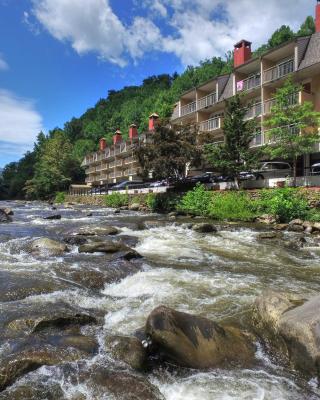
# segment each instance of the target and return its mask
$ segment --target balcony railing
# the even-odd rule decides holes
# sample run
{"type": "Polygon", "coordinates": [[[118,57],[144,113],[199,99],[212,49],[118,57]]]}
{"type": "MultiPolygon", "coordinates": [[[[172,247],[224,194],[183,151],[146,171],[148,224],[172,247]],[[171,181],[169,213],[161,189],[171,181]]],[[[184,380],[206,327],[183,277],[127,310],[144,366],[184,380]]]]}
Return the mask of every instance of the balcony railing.
{"type": "Polygon", "coordinates": [[[262,132],[260,130],[252,140],[250,144],[250,147],[258,147],[263,145],[264,143],[264,136],[262,132]]]}
{"type": "Polygon", "coordinates": [[[110,179],[112,179],[116,177],[115,172],[112,172],[108,175],[110,179]]]}
{"type": "Polygon", "coordinates": [[[276,65],[276,66],[270,68],[264,71],[264,83],[270,82],[281,78],[293,72],[294,70],[294,59],[290,59],[290,60],[285,61],[276,65]]]}
{"type": "Polygon", "coordinates": [[[246,120],[252,119],[258,117],[262,115],[262,103],[260,102],[258,103],[256,103],[251,106],[246,113],[245,117],[243,118],[246,120]]]}
{"type": "Polygon", "coordinates": [[[246,91],[260,86],[261,84],[261,73],[257,73],[257,74],[250,76],[247,78],[241,81],[238,81],[237,84],[237,91],[246,91]]]}
{"type": "Polygon", "coordinates": [[[200,125],[199,130],[202,132],[208,132],[216,130],[220,128],[221,126],[221,119],[220,117],[216,117],[200,123],[200,125]]]}
{"type": "Polygon", "coordinates": [[[217,99],[216,91],[204,97],[199,99],[197,103],[197,110],[200,110],[208,107],[216,103],[217,99]]]}
{"type": "MultiPolygon", "coordinates": [[[[276,142],[276,138],[272,136],[272,129],[265,130],[267,131],[257,133],[257,134],[251,142],[249,147],[256,147],[266,145],[270,145],[276,142]]],[[[290,125],[286,126],[283,126],[282,129],[288,129],[291,133],[297,135],[295,134],[299,133],[299,127],[298,129],[296,125],[290,125]]]]}
{"type": "Polygon", "coordinates": [[[125,165],[130,164],[136,161],[137,160],[133,157],[129,157],[125,159],[124,162],[125,165]]]}
{"type": "MultiPolygon", "coordinates": [[[[264,114],[270,114],[272,109],[272,107],[274,107],[276,103],[276,101],[275,97],[264,102],[264,111],[263,109],[264,114]]],[[[299,102],[299,92],[291,94],[288,98],[288,106],[290,106],[297,105],[299,102]]]]}
{"type": "Polygon", "coordinates": [[[122,177],[123,175],[123,173],[118,171],[117,173],[116,171],[116,177],[119,178],[117,177],[122,177]]]}
{"type": "Polygon", "coordinates": [[[181,116],[184,116],[194,112],[197,110],[197,104],[195,100],[194,102],[193,102],[181,107],[181,116]]]}
{"type": "Polygon", "coordinates": [[[94,167],[90,167],[87,171],[87,173],[91,174],[89,173],[95,173],[96,172],[96,168],[94,167]]]}
{"type": "Polygon", "coordinates": [[[109,168],[114,168],[116,166],[116,162],[114,161],[109,163],[109,168]]]}
{"type": "Polygon", "coordinates": [[[123,164],[122,160],[118,160],[117,159],[116,164],[117,167],[121,167],[123,164]]]}
{"type": "Polygon", "coordinates": [[[106,174],[101,174],[99,178],[99,180],[107,180],[108,179],[108,175],[106,174]]]}

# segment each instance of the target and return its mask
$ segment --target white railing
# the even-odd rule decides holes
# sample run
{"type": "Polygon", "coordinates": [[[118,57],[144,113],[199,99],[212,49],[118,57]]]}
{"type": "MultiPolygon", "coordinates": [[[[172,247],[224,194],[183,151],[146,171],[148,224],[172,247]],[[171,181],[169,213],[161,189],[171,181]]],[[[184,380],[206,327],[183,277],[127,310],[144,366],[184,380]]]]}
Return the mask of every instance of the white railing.
{"type": "Polygon", "coordinates": [[[206,108],[216,103],[217,99],[216,91],[212,93],[199,99],[197,103],[197,110],[202,110],[200,109],[206,108]]]}
{"type": "Polygon", "coordinates": [[[109,163],[109,168],[114,168],[116,165],[116,161],[112,161],[114,162],[109,163]]]}
{"type": "Polygon", "coordinates": [[[237,84],[237,91],[246,91],[260,86],[261,84],[261,73],[257,73],[241,81],[238,81],[237,84]]]}
{"type": "Polygon", "coordinates": [[[194,102],[193,102],[181,107],[181,116],[184,116],[191,113],[195,112],[197,109],[197,104],[195,100],[194,102]]]}
{"type": "Polygon", "coordinates": [[[262,146],[264,143],[264,136],[262,132],[261,131],[256,134],[256,135],[252,140],[250,144],[250,147],[255,147],[262,146]]]}
{"type": "Polygon", "coordinates": [[[117,159],[116,164],[117,167],[121,167],[123,164],[122,160],[118,160],[117,159]]]}
{"type": "Polygon", "coordinates": [[[171,118],[172,119],[176,119],[180,117],[180,114],[179,107],[176,107],[173,112],[171,118]]]}
{"type": "Polygon", "coordinates": [[[244,120],[247,120],[252,119],[258,117],[262,115],[262,104],[261,102],[253,104],[249,109],[248,109],[244,118],[244,120]]]}
{"type": "Polygon", "coordinates": [[[118,171],[117,173],[116,171],[116,177],[119,178],[117,177],[122,177],[123,173],[118,171]]]}
{"type": "Polygon", "coordinates": [[[293,72],[294,70],[294,59],[290,59],[290,60],[285,61],[276,65],[276,66],[270,68],[264,71],[264,83],[270,82],[283,77],[293,72]]]}
{"type": "MultiPolygon", "coordinates": [[[[276,101],[275,97],[264,102],[264,111],[263,109],[264,114],[270,114],[272,109],[272,107],[274,107],[276,103],[276,101]]],[[[293,106],[298,104],[299,102],[299,92],[291,94],[288,98],[288,106],[293,106]]]]}
{"type": "Polygon", "coordinates": [[[200,132],[208,132],[216,130],[220,128],[221,126],[221,119],[220,117],[217,117],[201,122],[199,128],[200,132]]]}
{"type": "Polygon", "coordinates": [[[125,165],[130,164],[136,161],[136,160],[135,158],[131,156],[131,157],[126,158],[124,161],[124,163],[125,165]]]}
{"type": "Polygon", "coordinates": [[[112,178],[110,179],[115,178],[115,172],[111,172],[109,175],[109,178],[112,178]]]}

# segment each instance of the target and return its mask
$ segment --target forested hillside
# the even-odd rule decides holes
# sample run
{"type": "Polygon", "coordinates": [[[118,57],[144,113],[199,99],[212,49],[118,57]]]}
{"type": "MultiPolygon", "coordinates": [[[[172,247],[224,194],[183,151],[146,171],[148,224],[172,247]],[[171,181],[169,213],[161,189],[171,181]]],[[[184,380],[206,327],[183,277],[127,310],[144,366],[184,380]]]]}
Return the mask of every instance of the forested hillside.
{"type": "MultiPolygon", "coordinates": [[[[71,182],[84,182],[84,173],[80,166],[82,159],[86,153],[97,149],[99,137],[105,136],[110,143],[115,129],[120,128],[125,137],[130,123],[137,123],[140,133],[146,129],[150,113],[157,112],[162,119],[170,116],[174,104],[183,92],[216,76],[231,71],[233,62],[230,50],[224,59],[215,57],[201,62],[199,66],[194,67],[190,66],[181,74],[152,76],[144,80],[140,86],[128,86],[119,91],[109,90],[107,97],[99,100],[95,106],[89,109],[79,118],[73,118],[65,124],[63,128],[55,128],[46,135],[40,132],[33,151],[26,154],[20,161],[8,164],[0,177],[0,198],[47,198],[51,196],[57,191],[66,189],[71,182]]],[[[260,55],[264,52],[296,36],[309,35],[315,31],[315,25],[312,17],[308,17],[296,34],[287,26],[283,26],[274,33],[266,44],[257,49],[254,55],[260,55]]]]}

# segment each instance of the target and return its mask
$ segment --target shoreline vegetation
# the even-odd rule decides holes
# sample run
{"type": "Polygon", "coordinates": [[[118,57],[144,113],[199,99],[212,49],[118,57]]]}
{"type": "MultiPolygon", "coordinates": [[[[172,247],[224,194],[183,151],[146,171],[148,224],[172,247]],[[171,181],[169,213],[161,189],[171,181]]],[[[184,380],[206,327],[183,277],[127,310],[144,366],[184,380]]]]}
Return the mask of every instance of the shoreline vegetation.
{"type": "MultiPolygon", "coordinates": [[[[243,222],[271,221],[277,223],[284,224],[296,219],[313,222],[320,222],[320,192],[299,188],[286,188],[266,189],[250,191],[208,191],[204,185],[199,184],[194,188],[184,193],[169,192],[157,194],[153,193],[136,195],[129,195],[125,193],[114,193],[101,197],[100,204],[121,211],[121,209],[141,210],[162,213],[174,213],[182,215],[199,216],[218,221],[243,222]]],[[[68,201],[69,196],[58,193],[54,202],[61,203],[68,201]]],[[[80,197],[76,200],[80,203],[84,199],[80,197]]]]}

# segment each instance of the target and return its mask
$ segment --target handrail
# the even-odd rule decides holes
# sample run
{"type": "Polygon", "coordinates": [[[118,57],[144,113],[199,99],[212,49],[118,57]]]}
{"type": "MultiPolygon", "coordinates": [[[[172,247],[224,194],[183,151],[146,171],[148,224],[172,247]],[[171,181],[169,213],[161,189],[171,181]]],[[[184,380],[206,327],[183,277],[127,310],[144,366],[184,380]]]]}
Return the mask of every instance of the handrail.
{"type": "Polygon", "coordinates": [[[264,69],[263,79],[264,83],[270,82],[285,76],[293,72],[294,70],[294,58],[287,60],[265,70],[264,69]]]}
{"type": "Polygon", "coordinates": [[[209,107],[217,102],[217,97],[216,92],[213,92],[201,98],[197,101],[197,110],[198,110],[209,107]]]}
{"type": "Polygon", "coordinates": [[[216,130],[220,128],[221,124],[221,117],[215,117],[208,120],[201,122],[200,125],[199,130],[202,132],[206,132],[216,130]]]}

